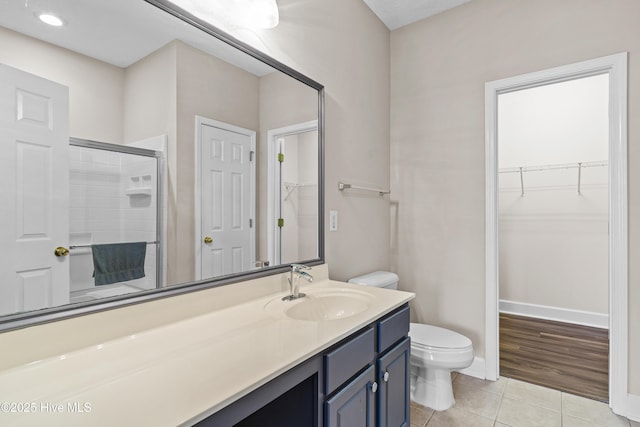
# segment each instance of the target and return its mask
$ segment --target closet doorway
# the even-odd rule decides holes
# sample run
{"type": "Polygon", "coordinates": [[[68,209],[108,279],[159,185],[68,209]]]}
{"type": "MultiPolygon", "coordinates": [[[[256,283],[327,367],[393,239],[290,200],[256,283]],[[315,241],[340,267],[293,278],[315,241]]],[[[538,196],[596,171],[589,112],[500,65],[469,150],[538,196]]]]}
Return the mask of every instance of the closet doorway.
{"type": "MultiPolygon", "coordinates": [[[[626,392],[626,309],[618,311],[626,302],[626,133],[626,99],[626,53],[490,83],[486,86],[487,150],[487,378],[501,374],[557,388],[558,384],[546,383],[544,377],[568,383],[583,376],[585,383],[600,383],[589,397],[609,401],[614,411],[626,392]],[[601,354],[591,357],[585,347],[570,347],[590,341],[587,347],[599,348],[601,354]],[[607,346],[606,331],[611,333],[611,347],[607,346]],[[505,325],[499,337],[499,322],[505,325]],[[584,365],[581,373],[573,368],[584,365]]],[[[573,391],[582,387],[574,384],[573,391]]]]}
{"type": "Polygon", "coordinates": [[[498,94],[498,196],[500,373],[504,376],[608,402],[608,73],[498,94]]]}

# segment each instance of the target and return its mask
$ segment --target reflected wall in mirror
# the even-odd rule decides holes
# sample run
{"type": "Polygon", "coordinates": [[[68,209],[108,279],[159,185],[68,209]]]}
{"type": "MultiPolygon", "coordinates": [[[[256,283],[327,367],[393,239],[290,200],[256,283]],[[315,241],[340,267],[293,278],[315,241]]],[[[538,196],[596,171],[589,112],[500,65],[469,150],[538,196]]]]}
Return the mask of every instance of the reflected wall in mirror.
{"type": "Polygon", "coordinates": [[[318,191],[318,163],[317,159],[318,145],[318,124],[315,120],[270,130],[267,135],[268,149],[268,169],[269,175],[268,204],[269,208],[268,221],[273,226],[268,230],[269,258],[277,264],[294,262],[301,259],[313,259],[318,241],[316,231],[318,227],[318,200],[316,196],[318,191]]]}
{"type": "Polygon", "coordinates": [[[320,84],[283,72],[247,54],[143,0],[86,1],[60,0],[31,0],[27,2],[0,1],[0,123],[3,145],[0,164],[9,178],[2,186],[3,200],[16,201],[2,205],[0,243],[12,253],[0,263],[0,315],[5,316],[64,305],[155,291],[174,285],[249,272],[267,266],[320,259],[321,149],[319,126],[320,84]],[[36,18],[41,11],[56,12],[66,23],[62,28],[48,27],[36,18]],[[270,138],[280,147],[272,158],[270,138]],[[286,162],[278,162],[278,151],[286,154],[286,162]],[[282,168],[275,177],[275,164],[282,168]]]}

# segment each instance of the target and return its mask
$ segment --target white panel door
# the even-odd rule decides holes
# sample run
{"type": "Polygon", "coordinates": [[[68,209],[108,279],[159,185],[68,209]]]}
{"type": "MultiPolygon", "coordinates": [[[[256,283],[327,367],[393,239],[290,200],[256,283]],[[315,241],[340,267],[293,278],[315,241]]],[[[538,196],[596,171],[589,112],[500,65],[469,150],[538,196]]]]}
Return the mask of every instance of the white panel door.
{"type": "Polygon", "coordinates": [[[252,136],[206,124],[202,124],[200,145],[201,179],[201,279],[245,271],[254,267],[255,259],[251,215],[253,202],[251,198],[252,180],[251,152],[252,146],[252,136]]]}
{"type": "Polygon", "coordinates": [[[8,314],[61,305],[69,302],[69,257],[53,255],[56,247],[68,247],[69,229],[68,219],[69,201],[69,178],[68,155],[69,127],[68,88],[59,84],[22,71],[0,64],[0,168],[3,178],[0,194],[2,202],[0,206],[0,243],[4,253],[0,257],[0,314],[8,314]]]}

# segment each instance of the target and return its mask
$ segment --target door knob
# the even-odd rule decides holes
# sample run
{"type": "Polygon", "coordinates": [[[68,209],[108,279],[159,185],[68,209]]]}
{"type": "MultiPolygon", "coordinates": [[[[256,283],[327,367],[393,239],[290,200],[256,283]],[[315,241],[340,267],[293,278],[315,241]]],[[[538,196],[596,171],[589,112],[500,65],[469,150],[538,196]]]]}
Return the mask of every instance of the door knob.
{"type": "Polygon", "coordinates": [[[59,257],[63,257],[68,255],[69,254],[69,250],[67,248],[63,247],[57,247],[54,251],[55,256],[59,257]]]}
{"type": "Polygon", "coordinates": [[[378,388],[378,386],[377,382],[373,382],[370,386],[371,391],[374,393],[376,393],[378,388]]]}
{"type": "Polygon", "coordinates": [[[386,371],[383,376],[383,378],[384,382],[388,382],[390,375],[388,371],[386,371]]]}
{"type": "Polygon", "coordinates": [[[211,237],[207,236],[204,238],[204,242],[205,244],[209,244],[213,243],[213,239],[211,237]]]}

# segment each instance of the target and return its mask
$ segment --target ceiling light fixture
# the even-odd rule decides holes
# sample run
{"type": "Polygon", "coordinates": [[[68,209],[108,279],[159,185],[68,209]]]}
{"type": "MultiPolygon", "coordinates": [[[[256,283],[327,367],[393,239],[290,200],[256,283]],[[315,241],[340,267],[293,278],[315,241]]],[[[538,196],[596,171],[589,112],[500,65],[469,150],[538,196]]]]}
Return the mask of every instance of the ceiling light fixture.
{"type": "Polygon", "coordinates": [[[64,25],[64,21],[59,17],[55,15],[48,13],[40,13],[42,14],[38,14],[38,18],[43,22],[51,26],[58,27],[60,27],[64,25]]]}
{"type": "Polygon", "coordinates": [[[276,27],[279,22],[279,12],[276,0],[220,0],[216,1],[202,0],[169,0],[173,3],[198,17],[218,26],[219,20],[237,27],[257,29],[268,29],[276,27]]]}
{"type": "Polygon", "coordinates": [[[279,10],[275,0],[250,0],[246,3],[244,16],[249,26],[253,28],[259,28],[268,29],[276,27],[279,22],[279,10]]]}

